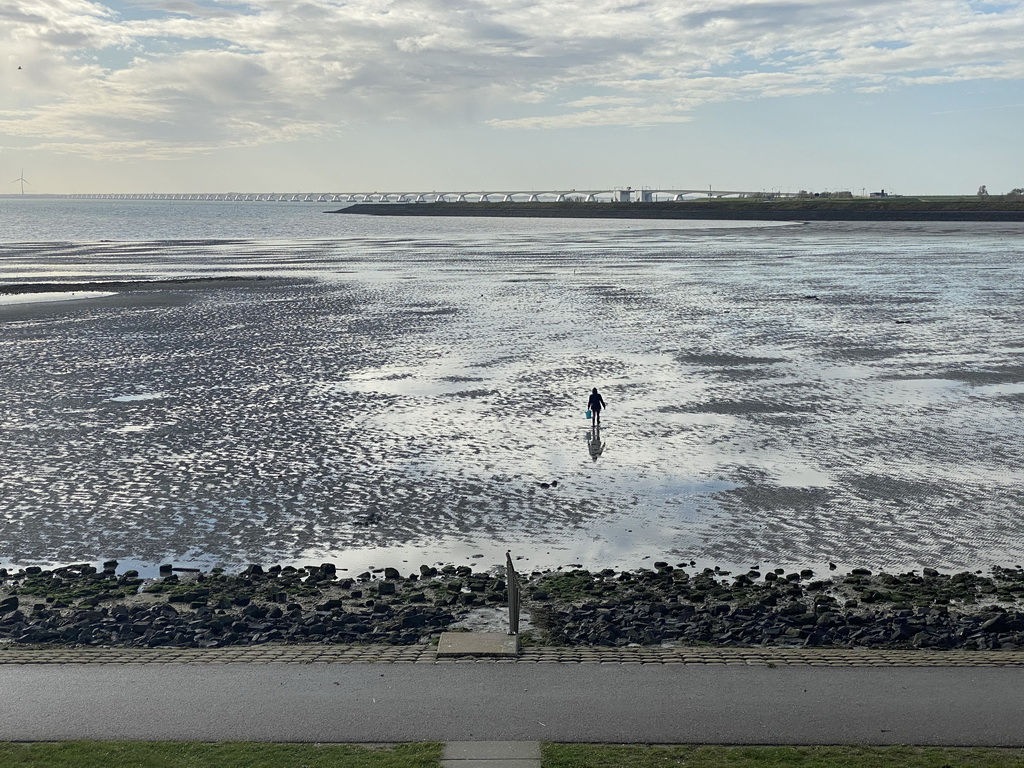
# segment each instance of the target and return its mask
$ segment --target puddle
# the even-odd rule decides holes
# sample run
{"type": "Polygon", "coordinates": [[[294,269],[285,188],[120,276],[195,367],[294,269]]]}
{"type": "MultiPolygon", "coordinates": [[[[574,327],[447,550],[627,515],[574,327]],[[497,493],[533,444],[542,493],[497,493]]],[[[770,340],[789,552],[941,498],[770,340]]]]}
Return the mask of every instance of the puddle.
{"type": "Polygon", "coordinates": [[[0,293],[0,306],[12,306],[42,303],[48,303],[85,300],[109,297],[117,294],[110,292],[99,292],[79,291],[75,292],[50,292],[15,294],[8,294],[0,293]]]}

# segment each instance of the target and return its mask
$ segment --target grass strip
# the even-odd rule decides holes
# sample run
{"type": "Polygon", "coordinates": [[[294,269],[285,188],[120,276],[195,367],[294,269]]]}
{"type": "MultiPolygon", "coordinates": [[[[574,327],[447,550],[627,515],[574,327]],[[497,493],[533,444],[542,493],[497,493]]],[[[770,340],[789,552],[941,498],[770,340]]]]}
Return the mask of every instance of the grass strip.
{"type": "Polygon", "coordinates": [[[1024,749],[893,746],[889,747],[854,746],[804,746],[800,747],[679,745],[675,746],[568,744],[543,744],[543,768],[667,768],[686,766],[693,768],[1000,768],[1024,768],[1024,749]]]}
{"type": "Polygon", "coordinates": [[[410,743],[383,747],[342,744],[292,744],[237,742],[213,743],[183,742],[116,742],[78,741],[53,743],[22,743],[0,742],[0,767],[5,768],[438,768],[442,754],[442,745],[438,743],[410,743]]]}

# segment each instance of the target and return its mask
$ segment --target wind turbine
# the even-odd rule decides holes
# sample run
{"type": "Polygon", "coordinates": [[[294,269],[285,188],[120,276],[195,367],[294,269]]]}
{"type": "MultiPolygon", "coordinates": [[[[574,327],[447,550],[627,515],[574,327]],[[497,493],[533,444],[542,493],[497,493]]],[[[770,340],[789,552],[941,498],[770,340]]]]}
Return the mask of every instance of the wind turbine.
{"type": "Polygon", "coordinates": [[[20,178],[10,182],[15,183],[21,182],[21,195],[24,195],[24,187],[27,182],[24,178],[24,172],[22,168],[20,178]]]}

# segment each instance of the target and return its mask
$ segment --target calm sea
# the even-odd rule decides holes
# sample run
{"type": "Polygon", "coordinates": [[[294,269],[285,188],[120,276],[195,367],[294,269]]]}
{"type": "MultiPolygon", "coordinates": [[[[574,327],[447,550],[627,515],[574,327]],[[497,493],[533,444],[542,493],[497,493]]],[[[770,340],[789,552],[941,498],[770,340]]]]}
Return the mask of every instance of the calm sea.
{"type": "Polygon", "coordinates": [[[351,568],[436,562],[501,563],[508,548],[534,566],[633,567],[660,559],[722,565],[976,568],[1024,561],[1024,421],[1024,226],[992,224],[773,224],[599,220],[399,218],[327,215],[330,204],[1,199],[0,204],[0,284],[235,276],[261,279],[205,287],[119,290],[97,298],[27,304],[0,297],[0,456],[0,564],[65,563],[115,558],[150,570],[162,562],[213,564],[336,562],[351,568]],[[590,388],[599,386],[608,404],[600,432],[582,417],[590,388]]]}

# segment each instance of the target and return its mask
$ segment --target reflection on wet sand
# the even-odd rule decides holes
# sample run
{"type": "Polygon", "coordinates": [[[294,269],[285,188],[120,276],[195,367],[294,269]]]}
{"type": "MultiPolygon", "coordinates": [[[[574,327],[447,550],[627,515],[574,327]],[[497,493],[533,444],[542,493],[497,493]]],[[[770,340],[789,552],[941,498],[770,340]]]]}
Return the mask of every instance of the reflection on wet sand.
{"type": "MultiPolygon", "coordinates": [[[[235,273],[283,259],[323,279],[176,288],[102,300],[5,309],[2,316],[0,562],[177,561],[234,564],[314,558],[325,561],[497,558],[510,548],[529,554],[531,567],[579,562],[591,567],[640,565],[649,556],[728,563],[837,564],[895,569],[1013,564],[1024,560],[1024,429],[1019,329],[1024,321],[1024,264],[1017,257],[1022,234],[968,226],[940,236],[921,227],[815,226],[754,231],[663,232],[651,227],[584,240],[547,231],[452,242],[438,240],[220,244],[215,254],[152,243],[144,255],[153,272],[235,273]],[[587,433],[587,456],[581,452],[579,386],[596,380],[615,411],[612,460],[599,429],[587,433]]],[[[145,271],[137,253],[110,245],[95,272],[145,271]]],[[[66,247],[75,265],[89,261],[87,248],[66,247]]]]}
{"type": "Polygon", "coordinates": [[[590,455],[595,464],[601,456],[605,448],[605,444],[601,438],[601,427],[595,424],[587,436],[588,449],[590,455]]]}

